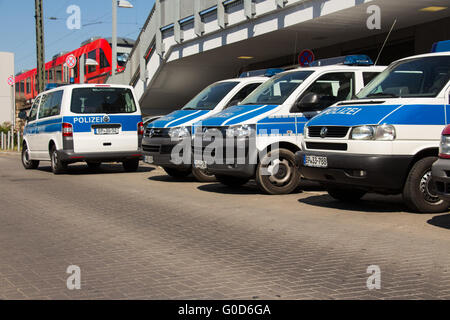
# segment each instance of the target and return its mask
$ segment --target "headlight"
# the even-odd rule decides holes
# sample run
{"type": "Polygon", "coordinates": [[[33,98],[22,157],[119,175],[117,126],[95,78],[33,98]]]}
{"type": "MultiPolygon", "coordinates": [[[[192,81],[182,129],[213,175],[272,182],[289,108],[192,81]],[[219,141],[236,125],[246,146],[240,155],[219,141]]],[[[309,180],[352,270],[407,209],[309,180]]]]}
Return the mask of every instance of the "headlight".
{"type": "Polygon", "coordinates": [[[390,125],[365,125],[363,126],[354,127],[351,132],[350,138],[356,140],[372,140],[391,141],[395,139],[396,135],[394,127],[390,125]]]}
{"type": "Polygon", "coordinates": [[[241,125],[237,126],[229,127],[226,131],[226,135],[228,138],[235,137],[239,138],[252,136],[255,132],[255,126],[253,125],[241,125]]]}
{"type": "Polygon", "coordinates": [[[445,155],[449,156],[450,154],[450,136],[446,135],[442,135],[441,138],[439,152],[439,154],[445,155]]]}
{"type": "Polygon", "coordinates": [[[308,129],[308,128],[305,124],[303,131],[303,136],[306,137],[307,137],[308,129]]]}
{"type": "Polygon", "coordinates": [[[190,132],[187,127],[174,127],[176,128],[171,128],[169,131],[169,135],[171,138],[172,139],[182,139],[190,136],[190,132]]]}

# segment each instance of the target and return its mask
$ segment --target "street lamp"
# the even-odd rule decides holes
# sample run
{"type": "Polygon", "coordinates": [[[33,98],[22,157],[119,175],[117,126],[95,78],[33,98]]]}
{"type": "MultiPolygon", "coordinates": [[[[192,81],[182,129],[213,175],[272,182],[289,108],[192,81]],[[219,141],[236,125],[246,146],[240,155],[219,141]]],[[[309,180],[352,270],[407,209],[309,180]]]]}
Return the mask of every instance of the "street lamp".
{"type": "Polygon", "coordinates": [[[133,6],[129,1],[125,0],[112,0],[112,67],[111,78],[114,79],[117,67],[117,6],[121,8],[133,8],[133,6]]]}

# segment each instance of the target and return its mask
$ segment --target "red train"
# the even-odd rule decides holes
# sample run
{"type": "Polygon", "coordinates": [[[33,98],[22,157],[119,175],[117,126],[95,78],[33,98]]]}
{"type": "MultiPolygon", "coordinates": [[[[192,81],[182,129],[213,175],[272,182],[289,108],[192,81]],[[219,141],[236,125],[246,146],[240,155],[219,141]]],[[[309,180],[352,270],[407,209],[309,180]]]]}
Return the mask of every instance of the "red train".
{"type": "MultiPolygon", "coordinates": [[[[45,71],[46,85],[51,84],[80,83],[79,61],[81,56],[85,53],[85,83],[104,83],[107,76],[111,74],[111,63],[112,51],[110,39],[98,38],[91,38],[81,44],[81,47],[70,52],[66,52],[55,55],[51,61],[45,64],[45,71]],[[65,66],[66,57],[72,53],[77,59],[77,63],[73,70],[65,66]]],[[[37,96],[38,92],[36,77],[37,77],[37,68],[17,74],[15,77],[15,82],[16,98],[25,98],[25,100],[30,100],[37,96]]],[[[120,72],[124,70],[125,64],[129,53],[134,45],[134,40],[123,38],[118,38],[117,71],[120,72]]]]}

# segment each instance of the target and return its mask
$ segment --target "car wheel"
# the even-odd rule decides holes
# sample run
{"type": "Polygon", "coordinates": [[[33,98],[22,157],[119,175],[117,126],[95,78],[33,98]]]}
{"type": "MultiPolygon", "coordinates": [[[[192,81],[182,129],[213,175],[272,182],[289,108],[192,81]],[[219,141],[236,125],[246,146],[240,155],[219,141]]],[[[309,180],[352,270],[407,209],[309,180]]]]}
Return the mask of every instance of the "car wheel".
{"type": "Polygon", "coordinates": [[[281,148],[277,150],[278,152],[278,159],[271,159],[271,157],[275,151],[270,151],[260,161],[257,167],[256,174],[256,182],[261,191],[268,194],[288,194],[294,191],[300,183],[300,174],[295,164],[295,156],[293,152],[287,149],[281,148]]]}
{"type": "Polygon", "coordinates": [[[135,172],[138,170],[139,166],[139,159],[134,159],[132,160],[127,160],[123,162],[123,167],[126,172],[135,172]]]}
{"type": "Polygon", "coordinates": [[[221,183],[227,186],[234,187],[238,187],[243,185],[247,183],[250,179],[248,178],[239,177],[224,175],[215,175],[216,179],[221,183]]]}
{"type": "Polygon", "coordinates": [[[216,181],[216,177],[206,169],[193,168],[192,171],[193,176],[200,182],[214,182],[216,181]]]}
{"type": "Polygon", "coordinates": [[[164,171],[170,176],[176,178],[183,178],[188,176],[191,172],[191,170],[182,170],[174,168],[163,167],[164,171]]]}
{"type": "Polygon", "coordinates": [[[55,174],[60,174],[64,172],[67,168],[67,164],[60,160],[60,159],[57,152],[56,147],[53,146],[50,152],[51,164],[52,172],[55,174]]]}
{"type": "Polygon", "coordinates": [[[365,191],[358,189],[353,188],[337,187],[328,187],[327,190],[328,194],[335,199],[340,201],[347,202],[351,202],[359,200],[366,194],[366,191],[365,191]]]}
{"type": "Polygon", "coordinates": [[[437,157],[426,157],[416,162],[411,169],[408,175],[403,191],[403,198],[405,203],[410,210],[414,212],[425,213],[439,213],[448,210],[449,204],[447,201],[440,199],[434,190],[434,186],[432,179],[431,169],[432,165],[437,159],[437,157]]]}
{"type": "Polygon", "coordinates": [[[39,161],[35,160],[30,160],[30,157],[28,148],[26,144],[24,143],[22,151],[22,155],[21,157],[22,163],[25,169],[29,170],[30,169],[37,169],[39,165],[39,161]]]}

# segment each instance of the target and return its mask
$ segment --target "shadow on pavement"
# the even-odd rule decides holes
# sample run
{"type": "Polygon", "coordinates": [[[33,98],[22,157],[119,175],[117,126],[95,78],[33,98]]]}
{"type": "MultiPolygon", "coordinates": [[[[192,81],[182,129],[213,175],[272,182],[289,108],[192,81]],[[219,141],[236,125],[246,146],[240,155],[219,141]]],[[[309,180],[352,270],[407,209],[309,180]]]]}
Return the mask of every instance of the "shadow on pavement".
{"type": "Polygon", "coordinates": [[[435,216],[426,222],[434,226],[443,228],[448,229],[450,229],[450,214],[443,214],[445,215],[435,216]]]}
{"type": "Polygon", "coordinates": [[[387,212],[403,212],[408,210],[402,203],[387,200],[379,199],[375,200],[369,199],[365,200],[364,197],[361,200],[349,203],[336,200],[327,194],[321,195],[315,195],[297,200],[301,203],[319,207],[343,210],[351,211],[374,212],[378,212],[382,213],[387,212]]]}
{"type": "Polygon", "coordinates": [[[252,181],[244,185],[237,187],[232,187],[219,183],[213,183],[202,185],[197,188],[198,189],[202,191],[217,193],[226,194],[239,194],[243,195],[248,194],[246,195],[255,194],[259,194],[261,193],[254,183],[252,181]]]}
{"type": "MultiPolygon", "coordinates": [[[[124,171],[122,164],[103,164],[97,169],[90,169],[87,165],[81,164],[72,164],[74,165],[69,165],[67,170],[60,175],[92,175],[97,174],[95,175],[102,174],[132,174],[135,172],[128,172],[124,171]]],[[[136,173],[143,172],[150,172],[156,169],[152,167],[147,167],[140,166],[136,173]]],[[[51,166],[41,166],[37,169],[40,171],[51,173],[51,166]]]]}
{"type": "Polygon", "coordinates": [[[148,178],[149,180],[161,182],[178,182],[176,183],[184,182],[188,182],[190,183],[195,182],[199,182],[191,175],[184,177],[178,178],[167,175],[160,175],[156,176],[152,176],[148,178]]]}

